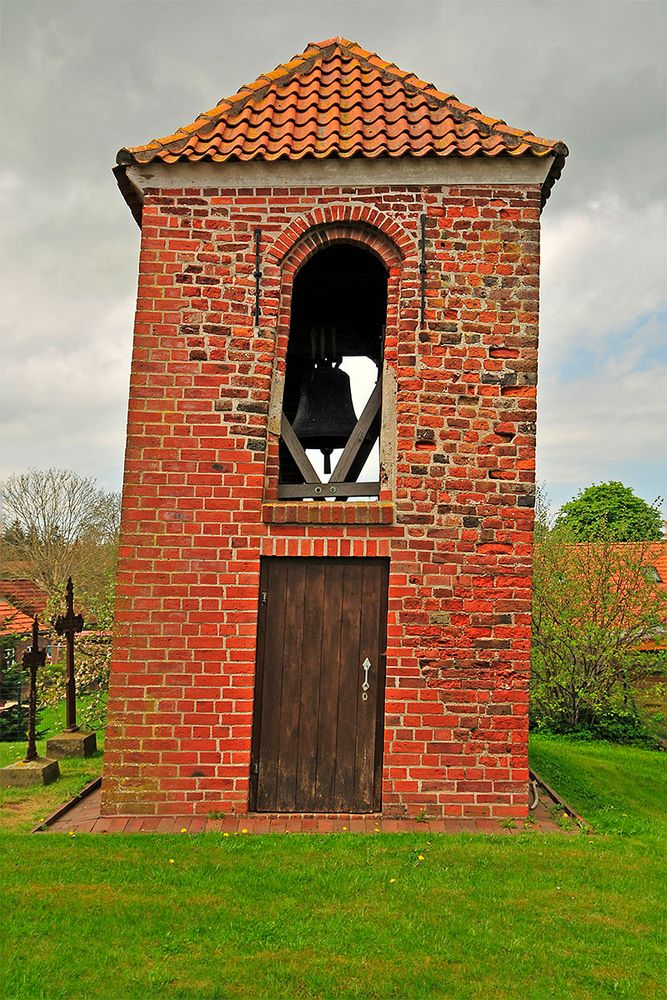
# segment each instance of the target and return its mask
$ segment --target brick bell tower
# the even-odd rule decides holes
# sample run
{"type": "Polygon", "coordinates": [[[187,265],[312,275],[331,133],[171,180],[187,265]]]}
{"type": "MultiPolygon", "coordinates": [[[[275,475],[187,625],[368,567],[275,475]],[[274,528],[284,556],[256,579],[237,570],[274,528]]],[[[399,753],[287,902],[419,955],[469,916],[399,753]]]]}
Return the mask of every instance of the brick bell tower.
{"type": "Polygon", "coordinates": [[[506,126],[343,38],[316,43],[168,137],[119,152],[115,177],[142,231],[124,479],[121,553],[103,787],[103,813],[279,812],[451,817],[525,816],[527,809],[528,694],[537,366],[540,213],[567,155],[566,145],[506,126]]]}

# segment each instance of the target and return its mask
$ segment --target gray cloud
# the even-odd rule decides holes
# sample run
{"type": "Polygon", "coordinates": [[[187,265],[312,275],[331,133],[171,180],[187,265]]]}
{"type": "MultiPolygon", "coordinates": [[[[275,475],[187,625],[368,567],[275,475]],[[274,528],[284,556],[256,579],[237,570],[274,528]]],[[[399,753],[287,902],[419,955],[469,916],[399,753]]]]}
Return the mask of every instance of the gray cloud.
{"type": "MultiPolygon", "coordinates": [[[[638,434],[658,445],[660,402],[656,372],[639,366],[614,338],[646,314],[664,307],[665,97],[665,5],[640,2],[362,2],[93,2],[20,2],[4,4],[2,15],[2,152],[0,188],[3,210],[3,442],[0,474],[48,464],[68,465],[117,487],[122,459],[133,301],[136,288],[138,231],[109,174],[118,148],[169,132],[313,41],[342,33],[488,113],[501,115],[510,123],[568,143],[572,153],[543,216],[544,236],[540,461],[548,475],[587,485],[591,450],[597,449],[600,479],[613,476],[618,453],[611,446],[604,409],[622,404],[638,434]],[[583,388],[563,372],[582,339],[616,355],[622,370],[612,378],[602,362],[585,376],[589,408],[574,405],[583,388]]],[[[655,451],[647,450],[646,460],[659,478],[655,451]]]]}

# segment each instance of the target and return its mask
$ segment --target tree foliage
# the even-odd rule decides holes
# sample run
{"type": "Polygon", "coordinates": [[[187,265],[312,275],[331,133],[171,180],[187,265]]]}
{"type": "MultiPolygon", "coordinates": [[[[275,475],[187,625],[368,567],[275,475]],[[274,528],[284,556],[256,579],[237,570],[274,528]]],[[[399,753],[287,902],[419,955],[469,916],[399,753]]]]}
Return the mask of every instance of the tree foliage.
{"type": "Polygon", "coordinates": [[[67,470],[50,469],[45,471],[31,470],[26,473],[8,477],[3,488],[3,505],[2,572],[12,577],[30,579],[39,584],[51,598],[61,594],[68,576],[75,578],[80,595],[85,593],[89,601],[105,590],[109,576],[115,567],[120,506],[118,494],[105,492],[99,488],[95,480],[67,470]]]}
{"type": "Polygon", "coordinates": [[[662,538],[663,525],[657,499],[652,506],[636,495],[632,489],[618,482],[611,481],[607,483],[592,485],[578,493],[576,497],[561,508],[556,523],[557,528],[567,529],[574,540],[583,542],[598,539],[610,539],[621,542],[658,541],[662,538]]]}
{"type": "MultiPolygon", "coordinates": [[[[17,657],[16,652],[26,637],[18,633],[10,633],[4,630],[12,627],[13,616],[0,615],[0,629],[5,633],[0,635],[0,700],[2,707],[0,714],[0,742],[9,741],[18,741],[27,739],[29,674],[23,667],[21,657],[17,657]]],[[[39,727],[42,706],[38,700],[36,714],[37,737],[41,738],[39,727]]]]}
{"type": "MultiPolygon", "coordinates": [[[[106,707],[110,666],[111,632],[95,630],[82,632],[76,639],[75,650],[75,682],[77,697],[77,724],[95,730],[103,728],[106,722],[106,707]]],[[[37,683],[39,706],[56,708],[63,703],[66,683],[66,665],[64,657],[45,666],[38,674],[37,683]]]]}
{"type": "Polygon", "coordinates": [[[650,562],[648,542],[620,543],[609,537],[581,543],[561,527],[544,533],[536,541],[534,559],[532,635],[532,675],[531,712],[534,720],[551,728],[574,730],[581,726],[592,727],[601,716],[611,711],[631,708],[630,682],[637,663],[637,647],[656,640],[664,632],[667,613],[665,598],[645,571],[650,562]]]}
{"type": "MultiPolygon", "coordinates": [[[[75,649],[75,668],[77,695],[85,697],[79,713],[81,724],[97,728],[104,723],[115,593],[120,505],[120,495],[102,491],[94,480],[66,470],[50,469],[8,477],[3,490],[4,530],[2,536],[2,573],[11,577],[31,579],[48,593],[46,620],[50,621],[65,610],[65,586],[68,575],[74,579],[76,610],[84,610],[87,627],[77,638],[75,649]]],[[[65,690],[65,656],[48,665],[38,673],[39,701],[43,706],[56,706],[62,702],[65,690]]],[[[55,645],[64,654],[63,642],[55,645]]]]}
{"type": "MultiPolygon", "coordinates": [[[[115,567],[108,577],[106,587],[93,602],[89,609],[89,615],[94,621],[94,627],[78,634],[75,639],[75,683],[78,701],[77,722],[85,728],[100,729],[106,725],[106,707],[110,668],[112,631],[114,614],[116,574],[115,567]]],[[[66,681],[65,645],[61,642],[58,646],[62,654],[60,658],[46,665],[38,675],[38,695],[40,705],[54,707],[60,705],[64,697],[66,681]]]]}
{"type": "MultiPolygon", "coordinates": [[[[19,706],[21,687],[23,679],[21,665],[15,660],[14,651],[20,641],[21,636],[8,634],[0,636],[0,700],[3,704],[3,709],[0,713],[0,741],[17,741],[26,737],[27,729],[27,711],[20,712],[19,706]]],[[[0,625],[10,624],[0,619],[0,625]]]]}

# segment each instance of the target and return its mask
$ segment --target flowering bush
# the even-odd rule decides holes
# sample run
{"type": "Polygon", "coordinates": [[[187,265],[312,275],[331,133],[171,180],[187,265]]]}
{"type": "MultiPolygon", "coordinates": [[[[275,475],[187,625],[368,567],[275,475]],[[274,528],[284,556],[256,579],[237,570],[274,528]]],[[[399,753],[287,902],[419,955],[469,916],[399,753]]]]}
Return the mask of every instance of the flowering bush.
{"type": "Polygon", "coordinates": [[[585,729],[610,740],[615,733],[625,741],[634,740],[639,722],[632,692],[633,684],[647,668],[638,651],[643,647],[663,640],[667,615],[664,595],[645,572],[652,559],[650,543],[619,542],[605,538],[583,543],[573,542],[568,532],[560,529],[536,533],[533,582],[531,710],[532,724],[558,732],[579,732],[585,729]]]}
{"type": "MultiPolygon", "coordinates": [[[[83,632],[77,638],[75,648],[75,680],[78,703],[77,710],[77,723],[87,728],[100,729],[106,725],[106,704],[108,687],[111,641],[111,632],[83,632]]],[[[38,700],[40,707],[58,707],[65,697],[66,665],[64,657],[64,645],[61,650],[63,655],[55,663],[48,663],[38,673],[38,700]]]]}
{"type": "MultiPolygon", "coordinates": [[[[103,592],[90,600],[90,610],[87,614],[95,622],[96,630],[84,630],[75,637],[75,680],[77,699],[81,699],[77,707],[77,723],[92,729],[102,729],[106,724],[106,707],[110,666],[111,640],[115,598],[115,572],[110,572],[103,592]]],[[[38,673],[38,701],[43,706],[57,707],[65,697],[66,668],[64,639],[58,639],[58,658],[52,663],[48,664],[38,673]]],[[[53,619],[64,610],[62,594],[59,592],[47,607],[47,615],[53,619]]]]}

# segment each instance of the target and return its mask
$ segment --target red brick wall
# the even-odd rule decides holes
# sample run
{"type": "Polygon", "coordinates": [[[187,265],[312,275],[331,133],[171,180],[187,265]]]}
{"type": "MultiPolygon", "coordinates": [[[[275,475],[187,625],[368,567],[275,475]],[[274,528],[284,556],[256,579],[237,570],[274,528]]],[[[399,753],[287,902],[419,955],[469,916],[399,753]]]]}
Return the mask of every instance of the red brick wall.
{"type": "Polygon", "coordinates": [[[103,799],[105,813],[247,811],[260,556],[390,556],[383,806],[386,815],[524,816],[527,809],[527,727],[539,268],[539,188],[511,186],[445,188],[404,186],[235,190],[197,189],[148,192],[144,208],[125,470],[117,624],[113,655],[103,799]],[[395,467],[386,469],[380,503],[322,505],[277,503],[277,437],[267,429],[272,376],[284,366],[293,271],[321,239],[358,238],[374,246],[390,267],[386,363],[397,379],[395,467]],[[419,215],[427,213],[427,309],[424,329],[419,325],[419,215]],[[254,231],[262,229],[261,323],[254,329],[254,231]],[[312,518],[335,518],[337,523],[297,523],[312,518]]]}

